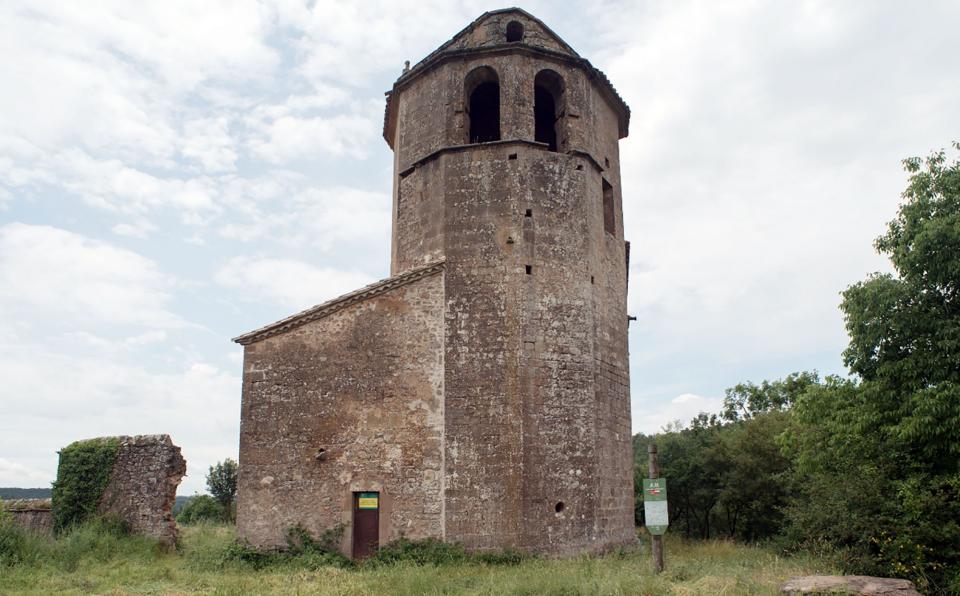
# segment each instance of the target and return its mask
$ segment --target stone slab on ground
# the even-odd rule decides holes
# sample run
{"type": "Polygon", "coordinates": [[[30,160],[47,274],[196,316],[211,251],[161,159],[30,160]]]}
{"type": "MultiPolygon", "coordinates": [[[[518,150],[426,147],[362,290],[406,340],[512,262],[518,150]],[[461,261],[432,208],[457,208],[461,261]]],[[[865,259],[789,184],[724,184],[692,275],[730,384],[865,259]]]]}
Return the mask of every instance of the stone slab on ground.
{"type": "Polygon", "coordinates": [[[780,592],[789,595],[814,594],[844,594],[878,596],[920,596],[913,583],[908,580],[865,576],[806,576],[791,579],[781,586],[780,592]]]}

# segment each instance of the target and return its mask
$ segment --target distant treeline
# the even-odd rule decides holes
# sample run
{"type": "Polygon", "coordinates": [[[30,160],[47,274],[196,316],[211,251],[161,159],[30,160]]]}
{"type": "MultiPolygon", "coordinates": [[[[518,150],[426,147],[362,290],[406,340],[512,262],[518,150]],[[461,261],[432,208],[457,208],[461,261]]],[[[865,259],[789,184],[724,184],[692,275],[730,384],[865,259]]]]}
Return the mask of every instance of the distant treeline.
{"type": "MultiPolygon", "coordinates": [[[[897,274],[875,274],[843,291],[842,309],[850,342],[842,356],[851,376],[819,378],[815,373],[795,373],[775,382],[744,383],[727,390],[722,414],[700,415],[687,426],[675,425],[654,436],[635,435],[635,480],[638,487],[647,470],[647,444],[656,441],[667,488],[672,531],[697,538],[728,537],[744,541],[777,540],[784,548],[830,555],[847,572],[910,578],[926,593],[960,594],[960,160],[948,164],[942,150],[925,159],[904,160],[911,179],[898,214],[874,246],[889,257],[897,274]]],[[[642,523],[642,503],[637,504],[637,518],[642,523]]]]}
{"type": "Polygon", "coordinates": [[[10,500],[19,499],[40,499],[51,498],[52,492],[52,488],[27,488],[5,487],[0,487],[0,499],[10,500]]]}
{"type": "MultiPolygon", "coordinates": [[[[52,488],[30,488],[0,487],[0,499],[8,500],[21,499],[39,499],[52,498],[52,488]]],[[[194,496],[177,496],[173,510],[174,514],[178,513],[183,507],[194,496]]]]}

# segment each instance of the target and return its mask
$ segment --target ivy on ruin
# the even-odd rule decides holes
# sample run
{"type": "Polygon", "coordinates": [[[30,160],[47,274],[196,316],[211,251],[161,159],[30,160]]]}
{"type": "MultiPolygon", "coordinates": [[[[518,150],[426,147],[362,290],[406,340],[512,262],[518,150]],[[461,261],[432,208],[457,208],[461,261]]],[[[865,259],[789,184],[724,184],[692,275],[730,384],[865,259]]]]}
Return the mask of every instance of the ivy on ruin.
{"type": "Polygon", "coordinates": [[[109,482],[119,449],[119,440],[113,436],[75,442],[60,450],[57,478],[53,485],[52,498],[54,531],[59,533],[90,518],[95,515],[101,498],[109,482]]]}

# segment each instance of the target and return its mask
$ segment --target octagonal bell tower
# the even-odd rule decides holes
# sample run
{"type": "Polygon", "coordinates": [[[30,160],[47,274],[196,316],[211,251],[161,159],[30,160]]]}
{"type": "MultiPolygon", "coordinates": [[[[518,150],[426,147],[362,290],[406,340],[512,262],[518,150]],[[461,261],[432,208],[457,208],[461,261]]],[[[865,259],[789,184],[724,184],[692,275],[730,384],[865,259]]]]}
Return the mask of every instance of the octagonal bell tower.
{"type": "Polygon", "coordinates": [[[623,232],[618,141],[627,135],[629,110],[605,76],[532,15],[515,8],[486,13],[402,75],[387,95],[384,137],[394,152],[392,275],[444,260],[443,435],[443,537],[475,549],[514,547],[560,555],[602,550],[634,541],[626,297],[628,248],[623,232]]]}

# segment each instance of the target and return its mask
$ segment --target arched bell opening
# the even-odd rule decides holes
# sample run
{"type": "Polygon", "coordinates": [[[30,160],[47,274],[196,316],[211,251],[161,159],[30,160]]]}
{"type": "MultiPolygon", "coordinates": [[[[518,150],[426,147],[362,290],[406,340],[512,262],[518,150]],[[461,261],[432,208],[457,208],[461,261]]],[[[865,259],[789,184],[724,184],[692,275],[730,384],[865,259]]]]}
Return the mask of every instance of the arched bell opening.
{"type": "Polygon", "coordinates": [[[493,68],[483,66],[470,71],[465,80],[464,94],[466,106],[466,111],[469,121],[467,142],[473,144],[500,140],[500,91],[499,78],[493,68]]]}
{"type": "Polygon", "coordinates": [[[558,141],[561,137],[564,112],[564,82],[561,76],[553,70],[545,69],[535,75],[534,88],[535,141],[548,144],[550,151],[558,151],[558,141]]]}

